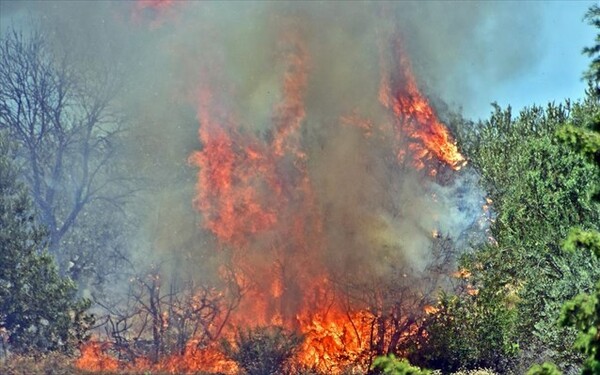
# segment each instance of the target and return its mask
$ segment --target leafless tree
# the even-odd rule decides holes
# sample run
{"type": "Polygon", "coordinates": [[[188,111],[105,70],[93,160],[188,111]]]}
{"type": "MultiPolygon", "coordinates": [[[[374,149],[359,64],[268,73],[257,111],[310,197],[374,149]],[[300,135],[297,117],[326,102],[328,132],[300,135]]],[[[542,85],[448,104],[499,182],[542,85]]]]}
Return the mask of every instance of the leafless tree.
{"type": "Polygon", "coordinates": [[[234,291],[228,294],[211,287],[195,282],[191,279],[181,280],[175,277],[165,282],[158,266],[139,275],[132,277],[124,300],[120,300],[111,307],[102,302],[98,303],[107,313],[98,320],[97,328],[103,328],[114,351],[121,360],[132,362],[140,358],[147,358],[157,364],[165,355],[185,355],[187,350],[203,348],[218,340],[232,310],[238,305],[241,296],[234,291]]]}
{"type": "Polygon", "coordinates": [[[424,270],[416,271],[407,266],[390,264],[390,271],[383,277],[361,278],[338,275],[334,280],[346,305],[349,321],[355,329],[354,333],[364,344],[365,352],[359,360],[366,368],[370,368],[371,362],[375,357],[388,354],[396,354],[405,355],[420,342],[424,334],[423,324],[427,308],[434,305],[440,291],[450,286],[449,278],[455,267],[456,254],[453,242],[447,237],[439,236],[434,239],[431,250],[430,260],[424,270]],[[368,314],[360,316],[361,322],[353,322],[352,312],[361,306],[368,314]],[[365,323],[371,328],[366,331],[357,327],[365,327],[365,323]]]}
{"type": "MultiPolygon", "coordinates": [[[[41,221],[47,226],[49,233],[49,248],[57,257],[63,269],[71,268],[71,276],[77,279],[84,268],[93,266],[81,248],[70,254],[63,249],[69,245],[64,243],[65,238],[74,231],[84,215],[94,216],[93,205],[109,205],[113,207],[113,221],[124,200],[132,194],[131,176],[121,170],[123,163],[118,163],[119,138],[124,129],[124,118],[114,102],[120,86],[119,78],[112,67],[83,69],[84,64],[76,64],[77,59],[69,48],[57,48],[54,40],[39,27],[32,25],[31,31],[25,33],[12,29],[5,31],[0,41],[0,129],[5,129],[17,146],[16,156],[40,214],[41,221]]],[[[73,238],[69,240],[75,248],[80,244],[73,238]]]]}

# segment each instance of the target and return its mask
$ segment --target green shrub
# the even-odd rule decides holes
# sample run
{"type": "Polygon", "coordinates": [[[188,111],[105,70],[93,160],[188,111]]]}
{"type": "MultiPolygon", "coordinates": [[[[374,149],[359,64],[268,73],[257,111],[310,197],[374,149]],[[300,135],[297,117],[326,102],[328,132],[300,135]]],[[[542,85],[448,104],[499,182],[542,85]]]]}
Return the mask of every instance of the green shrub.
{"type": "Polygon", "coordinates": [[[432,373],[427,370],[423,370],[419,367],[413,366],[405,359],[400,359],[396,358],[393,354],[386,356],[382,356],[375,359],[372,366],[372,369],[379,370],[385,374],[396,375],[427,375],[432,373]]]}

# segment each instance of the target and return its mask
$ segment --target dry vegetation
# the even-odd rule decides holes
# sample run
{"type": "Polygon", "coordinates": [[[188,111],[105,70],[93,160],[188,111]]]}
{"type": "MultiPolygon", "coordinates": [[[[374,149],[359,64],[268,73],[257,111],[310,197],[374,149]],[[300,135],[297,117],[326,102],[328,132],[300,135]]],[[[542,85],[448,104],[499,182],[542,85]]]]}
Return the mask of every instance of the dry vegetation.
{"type": "MultiPolygon", "coordinates": [[[[152,372],[148,371],[138,372],[123,371],[115,372],[108,371],[92,372],[81,370],[73,366],[73,358],[60,353],[48,353],[50,354],[32,355],[12,355],[7,359],[0,363],[0,374],[7,375],[118,375],[166,375],[172,373],[160,372],[152,372]]],[[[478,369],[476,370],[468,370],[455,372],[449,375],[496,375],[496,373],[488,369],[478,369]]],[[[187,375],[210,375],[203,372],[195,372],[187,375]]],[[[433,375],[443,375],[441,371],[437,370],[430,373],[433,375]]],[[[315,372],[304,372],[304,374],[319,375],[315,372]]]]}
{"type": "MultiPolygon", "coordinates": [[[[65,355],[56,353],[52,353],[36,356],[20,356],[14,355],[4,362],[0,362],[0,374],[7,375],[166,375],[171,373],[153,372],[148,371],[142,372],[131,372],[127,371],[111,372],[104,371],[100,372],[91,372],[78,369],[72,365],[73,359],[65,355]]],[[[497,373],[487,369],[478,369],[476,370],[460,371],[450,375],[496,375],[497,373]]],[[[196,372],[198,373],[186,374],[187,375],[210,375],[203,372],[196,372]]],[[[441,371],[434,371],[431,375],[442,375],[441,371]]]]}

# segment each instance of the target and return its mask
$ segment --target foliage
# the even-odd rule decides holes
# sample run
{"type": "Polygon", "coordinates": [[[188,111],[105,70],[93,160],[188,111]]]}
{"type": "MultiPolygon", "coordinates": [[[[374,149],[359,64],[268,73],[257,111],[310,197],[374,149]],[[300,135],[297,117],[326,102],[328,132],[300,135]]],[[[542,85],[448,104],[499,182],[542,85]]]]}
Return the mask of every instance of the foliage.
{"type": "Polygon", "coordinates": [[[570,252],[574,252],[577,247],[581,247],[589,249],[598,257],[600,257],[600,235],[598,232],[581,230],[580,228],[573,228],[570,232],[568,236],[563,245],[564,249],[570,252]]]}
{"type": "MultiPolygon", "coordinates": [[[[595,41],[595,45],[591,47],[585,47],[582,52],[593,58],[589,68],[585,73],[583,77],[591,82],[595,85],[595,93],[600,95],[600,34],[597,34],[595,41]]],[[[600,5],[594,4],[587,11],[584,18],[589,24],[600,30],[600,5]]]]}
{"type": "Polygon", "coordinates": [[[497,216],[491,227],[492,243],[466,256],[465,264],[472,274],[472,281],[480,291],[480,298],[512,298],[518,313],[514,329],[518,334],[517,341],[521,350],[519,372],[548,356],[557,363],[567,364],[579,362],[580,356],[572,348],[576,333],[573,329],[558,325],[560,306],[566,301],[579,293],[591,291],[600,273],[600,262],[590,257],[588,253],[566,253],[559,247],[574,225],[587,230],[596,230],[600,221],[598,206],[589,199],[598,185],[600,173],[597,167],[589,162],[589,157],[565,147],[556,134],[566,123],[577,129],[588,129],[590,121],[600,112],[597,98],[589,97],[580,103],[550,104],[546,108],[538,107],[526,108],[515,118],[509,108],[504,110],[496,106],[489,120],[478,124],[471,124],[459,129],[459,134],[471,162],[481,172],[481,181],[493,202],[493,208],[497,216]]]}
{"type": "Polygon", "coordinates": [[[548,358],[563,366],[579,362],[581,357],[571,348],[576,336],[575,329],[558,325],[560,306],[574,296],[591,290],[600,274],[600,261],[589,256],[589,252],[566,253],[559,247],[574,225],[587,231],[597,230],[600,219],[598,206],[590,200],[599,183],[599,168],[590,162],[590,154],[584,155],[564,146],[561,136],[567,123],[572,128],[587,132],[600,111],[597,98],[590,96],[581,102],[526,108],[515,118],[509,108],[504,110],[496,105],[490,119],[481,123],[459,128],[460,139],[467,154],[471,156],[471,163],[481,172],[481,182],[492,200],[496,218],[491,227],[491,243],[466,256],[465,264],[472,274],[472,281],[480,291],[480,298],[492,300],[509,298],[513,300],[517,315],[513,330],[519,333],[517,341],[521,350],[519,372],[523,372],[533,362],[548,358]]]}
{"type": "Polygon", "coordinates": [[[586,357],[583,367],[582,375],[591,375],[600,373],[600,282],[596,285],[596,290],[590,294],[581,294],[569,301],[565,303],[562,310],[561,321],[563,325],[576,327],[578,333],[577,339],[574,346],[581,351],[586,357]]]}
{"type": "Polygon", "coordinates": [[[437,311],[428,316],[424,324],[427,334],[427,338],[411,361],[425,367],[440,369],[445,372],[468,368],[490,367],[502,372],[506,370],[511,359],[517,354],[516,333],[514,332],[516,312],[508,299],[484,295],[473,293],[457,293],[453,296],[443,292],[436,307],[437,311]]]}
{"type": "Polygon", "coordinates": [[[72,367],[72,358],[60,353],[53,352],[49,353],[32,355],[13,355],[4,362],[0,362],[0,373],[6,375],[66,375],[81,374],[76,369],[72,367]]]}
{"type": "Polygon", "coordinates": [[[537,364],[533,366],[527,371],[526,375],[559,375],[563,374],[561,372],[554,364],[546,362],[547,363],[540,364],[542,365],[537,364]]]}
{"type": "MultiPolygon", "coordinates": [[[[582,370],[583,375],[600,374],[600,278],[598,276],[595,290],[587,294],[583,293],[574,298],[563,305],[560,321],[563,326],[575,327],[577,331],[577,338],[574,345],[585,357],[582,370]]],[[[577,132],[572,131],[569,138],[560,138],[578,152],[594,161],[597,167],[600,167],[600,111],[597,111],[590,116],[588,121],[590,130],[577,132]]],[[[579,249],[583,254],[591,253],[595,255],[596,259],[600,258],[600,233],[596,230],[583,230],[579,228],[573,228],[564,243],[563,248],[570,253],[579,249]]],[[[591,7],[586,17],[600,30],[600,7],[596,5],[591,7]]],[[[597,56],[590,67],[590,71],[595,73],[594,79],[598,88],[600,73],[600,61],[597,56]]],[[[600,198],[598,194],[600,187],[597,183],[592,200],[599,202],[600,198]]],[[[598,44],[592,49],[587,49],[588,54],[597,54],[600,50],[600,45],[598,44]]],[[[600,43],[600,34],[596,39],[596,43],[600,43]]]]}
{"type": "Polygon", "coordinates": [[[495,375],[498,374],[493,371],[494,370],[486,369],[475,369],[473,370],[463,370],[453,373],[453,375],[495,375]]]}
{"type": "MultiPolygon", "coordinates": [[[[465,257],[464,266],[472,273],[471,281],[479,292],[479,305],[499,303],[499,306],[515,306],[516,320],[502,320],[499,332],[518,332],[520,365],[512,371],[523,372],[532,362],[551,359],[565,368],[581,362],[581,356],[571,348],[577,336],[576,329],[558,324],[560,309],[563,303],[581,293],[589,293],[600,276],[600,262],[590,254],[597,251],[599,214],[598,205],[592,199],[598,196],[600,171],[598,167],[600,139],[597,132],[600,126],[600,106],[597,93],[591,93],[583,101],[574,103],[567,100],[564,104],[526,108],[515,117],[510,108],[502,109],[496,104],[489,120],[475,124],[457,119],[455,126],[462,148],[471,158],[470,162],[481,174],[481,183],[491,199],[496,217],[491,226],[491,242],[465,257]],[[578,246],[585,246],[585,252],[563,252],[560,245],[566,237],[565,246],[572,250],[578,246]]],[[[456,352],[465,357],[471,347],[484,346],[497,336],[483,335],[480,343],[468,339],[470,331],[479,331],[485,327],[485,319],[452,338],[451,331],[477,310],[476,306],[458,302],[460,295],[441,302],[440,317],[446,325],[434,320],[432,328],[440,331],[434,339],[439,348],[456,352]]],[[[588,73],[598,88],[600,67],[597,58],[588,73]]],[[[600,7],[594,6],[586,17],[599,27],[600,7]]],[[[588,48],[585,52],[597,54],[600,50],[598,43],[594,51],[588,48]]]]}
{"type": "Polygon", "coordinates": [[[381,370],[384,374],[397,375],[425,375],[430,374],[430,371],[420,369],[419,367],[413,366],[405,359],[400,359],[396,358],[392,353],[391,355],[377,357],[373,362],[372,369],[381,370]]]}
{"type": "Polygon", "coordinates": [[[235,339],[234,346],[224,339],[222,343],[223,349],[226,355],[238,364],[243,371],[249,375],[259,375],[280,374],[285,372],[288,360],[292,357],[296,350],[302,342],[302,338],[295,333],[286,332],[282,327],[258,327],[253,329],[241,330],[237,332],[235,339]]]}
{"type": "Polygon", "coordinates": [[[75,56],[65,39],[55,40],[55,34],[42,31],[35,23],[26,34],[13,29],[3,30],[0,40],[0,127],[17,146],[14,152],[23,180],[27,184],[41,224],[46,226],[49,252],[55,256],[62,271],[68,271],[72,279],[79,282],[84,276],[90,277],[101,268],[103,258],[112,253],[106,243],[116,237],[103,227],[119,228],[120,211],[131,190],[128,182],[132,180],[131,175],[122,169],[128,164],[117,161],[121,135],[124,129],[124,119],[113,100],[121,84],[111,66],[100,70],[96,64],[77,65],[82,56],[75,56]]]}
{"type": "MultiPolygon", "coordinates": [[[[582,293],[563,305],[560,319],[561,325],[574,327],[577,331],[577,338],[574,346],[584,354],[585,358],[582,370],[583,375],[591,375],[600,373],[600,277],[598,277],[595,290],[588,294],[582,293]]],[[[597,260],[600,256],[600,232],[593,230],[586,231],[579,228],[573,228],[563,245],[565,250],[572,252],[579,248],[587,253],[592,252],[597,260]]],[[[594,157],[595,164],[600,167],[600,129],[598,119],[598,112],[593,120],[593,130],[589,132],[594,135],[576,133],[572,136],[575,142],[567,143],[581,154],[594,157]],[[595,138],[595,142],[588,141],[595,138]]],[[[596,16],[600,16],[600,11],[596,5],[596,16]]],[[[600,200],[597,194],[593,197],[596,201],[600,200]]],[[[596,193],[600,190],[596,185],[596,193]]],[[[600,28],[600,22],[595,25],[600,28]]],[[[591,67],[597,71],[598,67],[591,67]]]]}
{"type": "MultiPolygon", "coordinates": [[[[557,138],[565,144],[580,152],[582,154],[592,159],[598,160],[600,149],[600,132],[592,130],[579,128],[568,124],[557,130],[557,138]]],[[[596,128],[600,122],[597,118],[596,128]]]]}
{"type": "Polygon", "coordinates": [[[9,348],[17,352],[24,352],[34,349],[42,351],[51,350],[71,350],[77,342],[85,338],[86,329],[91,320],[84,312],[90,306],[88,301],[75,299],[76,288],[72,281],[59,275],[52,257],[45,251],[46,233],[39,227],[34,218],[34,212],[25,188],[17,179],[17,173],[9,156],[9,146],[3,134],[0,134],[0,331],[6,335],[9,348]]]}

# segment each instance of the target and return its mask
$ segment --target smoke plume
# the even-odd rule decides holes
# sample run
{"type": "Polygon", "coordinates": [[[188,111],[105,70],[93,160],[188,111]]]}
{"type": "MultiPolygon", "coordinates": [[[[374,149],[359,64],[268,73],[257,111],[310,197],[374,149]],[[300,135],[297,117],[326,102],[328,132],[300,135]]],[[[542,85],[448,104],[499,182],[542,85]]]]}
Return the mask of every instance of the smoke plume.
{"type": "Polygon", "coordinates": [[[123,77],[118,102],[131,121],[124,155],[149,182],[139,202],[131,208],[142,224],[133,244],[139,259],[168,259],[179,272],[191,266],[195,276],[219,283],[219,265],[244,258],[240,266],[247,279],[261,290],[272,290],[277,281],[285,292],[269,292],[279,299],[267,309],[288,319],[311,302],[304,289],[315,287],[314,278],[352,277],[356,283],[387,280],[398,271],[420,281],[433,259],[432,247],[439,238],[449,238],[460,251],[468,247],[468,231],[478,231],[485,194],[478,189],[476,174],[468,165],[460,170],[429,154],[416,166],[410,139],[397,136],[398,119],[390,102],[382,103],[382,82],[387,78],[392,84],[411,86],[400,72],[406,57],[421,91],[458,106],[477,103],[476,92],[484,86],[525,72],[532,55],[538,54],[536,43],[523,37],[538,18],[533,5],[521,5],[518,13],[504,3],[462,3],[430,2],[369,3],[305,2],[284,3],[143,1],[135,2],[30,2],[4,4],[3,29],[11,17],[17,23],[37,15],[84,69],[107,68],[123,77]],[[216,174],[230,167],[235,187],[207,191],[210,167],[216,174]],[[232,157],[228,165],[206,159],[212,156],[232,157]],[[236,202],[227,209],[226,197],[236,202]],[[238,187],[251,192],[235,192],[238,187]]]}

